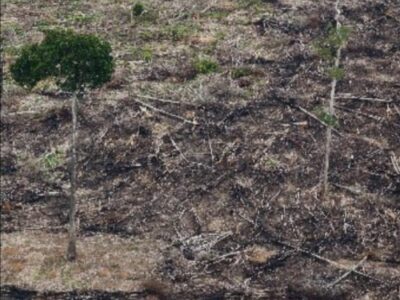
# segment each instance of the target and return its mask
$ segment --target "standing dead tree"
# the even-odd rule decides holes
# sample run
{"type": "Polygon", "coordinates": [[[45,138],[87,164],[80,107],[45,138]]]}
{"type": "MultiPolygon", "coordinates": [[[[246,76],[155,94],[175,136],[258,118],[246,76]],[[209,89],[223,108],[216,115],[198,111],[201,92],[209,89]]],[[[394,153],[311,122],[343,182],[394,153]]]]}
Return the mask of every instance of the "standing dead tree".
{"type": "Polygon", "coordinates": [[[14,80],[20,85],[29,88],[33,88],[38,82],[47,78],[55,78],[59,87],[63,90],[73,93],[71,101],[72,125],[71,152],[71,174],[70,178],[71,186],[70,194],[69,229],[69,241],[67,251],[67,259],[71,261],[75,260],[77,255],[76,246],[76,240],[77,232],[75,219],[76,211],[77,167],[77,141],[78,137],[77,130],[78,100],[82,99],[85,92],[88,88],[94,88],[99,87],[110,80],[114,67],[110,44],[93,35],[77,34],[70,30],[46,30],[44,40],[39,44],[34,44],[28,45],[23,48],[20,56],[10,68],[14,80]]]}
{"type": "MultiPolygon", "coordinates": [[[[326,134],[325,153],[323,177],[323,197],[326,198],[329,189],[329,185],[328,180],[330,159],[332,139],[332,127],[331,125],[326,128],[326,134]]],[[[335,105],[335,97],[337,81],[337,77],[333,77],[331,85],[331,89],[329,105],[329,109],[328,111],[331,116],[334,116],[335,112],[334,103],[335,105]]],[[[340,21],[340,11],[338,7],[340,0],[337,0],[335,5],[336,13],[335,19],[336,21],[336,30],[339,31],[341,26],[340,21]]],[[[342,44],[337,49],[336,54],[335,65],[334,63],[335,68],[339,68],[341,54],[342,44]]]]}

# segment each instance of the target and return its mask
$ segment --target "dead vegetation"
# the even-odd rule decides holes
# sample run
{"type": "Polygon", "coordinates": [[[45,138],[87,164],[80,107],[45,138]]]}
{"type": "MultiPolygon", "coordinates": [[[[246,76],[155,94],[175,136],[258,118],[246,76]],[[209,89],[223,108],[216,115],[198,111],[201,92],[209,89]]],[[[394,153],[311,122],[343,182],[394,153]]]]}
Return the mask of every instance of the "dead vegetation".
{"type": "Polygon", "coordinates": [[[326,200],[320,198],[326,125],[318,113],[329,99],[330,83],[313,48],[313,42],[326,34],[327,25],[335,19],[334,1],[148,1],[148,9],[154,12],[145,19],[131,19],[131,1],[83,1],[5,1],[2,5],[2,26],[4,74],[1,120],[1,162],[2,288],[7,295],[54,298],[99,297],[105,294],[115,298],[144,299],[151,294],[170,299],[395,299],[399,296],[400,140],[400,109],[398,75],[400,71],[398,2],[394,0],[341,1],[342,24],[352,29],[348,44],[341,52],[345,78],[337,83],[335,100],[338,125],[333,132],[330,175],[331,191],[326,200]],[[80,31],[96,33],[112,42],[117,71],[110,85],[87,96],[81,105],[79,158],[79,251],[82,257],[78,264],[69,264],[63,259],[67,224],[68,160],[70,121],[68,95],[61,95],[49,81],[31,93],[20,89],[10,79],[8,68],[23,43],[41,40],[41,27],[68,26],[80,31]],[[202,74],[194,67],[199,58],[206,57],[219,65],[215,72],[202,74]]]}

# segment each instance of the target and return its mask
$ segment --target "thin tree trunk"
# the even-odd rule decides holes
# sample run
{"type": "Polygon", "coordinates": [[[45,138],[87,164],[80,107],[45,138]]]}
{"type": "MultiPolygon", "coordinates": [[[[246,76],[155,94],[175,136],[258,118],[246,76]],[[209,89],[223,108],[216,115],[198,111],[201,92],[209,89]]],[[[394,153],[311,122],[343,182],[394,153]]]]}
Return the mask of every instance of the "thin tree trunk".
{"type": "Polygon", "coordinates": [[[76,246],[76,193],[77,179],[76,181],[77,174],[76,170],[77,158],[76,146],[77,136],[77,95],[78,94],[74,93],[71,103],[72,119],[72,132],[71,155],[71,174],[70,179],[71,183],[70,198],[69,225],[69,241],[67,251],[67,259],[70,261],[74,261],[77,255],[76,246]]]}
{"type": "MultiPolygon", "coordinates": [[[[330,164],[330,159],[332,140],[332,126],[330,123],[326,131],[325,156],[324,166],[323,181],[323,187],[322,196],[325,200],[329,191],[329,178],[328,180],[330,164]]],[[[331,88],[329,105],[329,109],[328,111],[331,116],[335,116],[335,107],[334,109],[335,101],[335,97],[337,82],[338,81],[336,77],[334,77],[331,83],[331,88]]],[[[335,5],[336,13],[335,19],[336,21],[336,29],[338,33],[341,27],[340,20],[340,13],[339,6],[340,0],[337,0],[335,5]]],[[[335,64],[334,65],[335,69],[339,69],[341,55],[342,45],[339,46],[336,52],[335,64]]]]}

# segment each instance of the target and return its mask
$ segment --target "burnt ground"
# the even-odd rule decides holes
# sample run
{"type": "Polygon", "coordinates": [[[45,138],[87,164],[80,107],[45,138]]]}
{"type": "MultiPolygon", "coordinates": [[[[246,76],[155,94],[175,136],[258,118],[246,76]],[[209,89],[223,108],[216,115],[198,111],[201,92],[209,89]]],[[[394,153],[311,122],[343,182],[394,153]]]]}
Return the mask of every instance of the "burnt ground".
{"type": "MultiPolygon", "coordinates": [[[[324,35],[334,16],[333,1],[255,1],[246,6],[242,1],[205,1],[201,4],[191,1],[149,1],[150,8],[159,12],[157,20],[131,22],[126,12],[128,1],[76,2],[74,7],[53,1],[39,1],[40,5],[10,1],[2,5],[2,23],[4,74],[1,123],[1,232],[11,241],[14,234],[23,233],[34,240],[38,231],[51,236],[65,234],[67,227],[68,183],[68,148],[71,118],[67,96],[57,93],[50,82],[29,92],[15,86],[8,73],[8,67],[15,57],[19,44],[40,39],[39,24],[70,26],[84,32],[95,32],[112,41],[117,61],[116,77],[106,87],[89,93],[80,105],[79,123],[79,209],[80,239],[112,234],[122,239],[151,240],[167,246],[158,248],[156,265],[138,280],[142,283],[136,291],[109,285],[102,291],[88,291],[61,283],[52,290],[37,288],[45,283],[16,274],[25,267],[9,270],[1,282],[5,299],[152,299],[149,295],[156,291],[160,299],[398,299],[400,276],[400,176],[398,165],[400,161],[400,6],[397,0],[354,1],[342,1],[343,24],[351,28],[350,38],[343,52],[341,63],[346,75],[338,84],[336,104],[339,134],[334,134],[330,178],[331,188],[328,199],[321,199],[321,173],[324,155],[325,127],[303,111],[315,113],[328,101],[331,81],[324,71],[324,62],[313,52],[313,42],[324,35]],[[203,53],[219,63],[218,72],[207,75],[196,74],[191,61],[203,53]],[[327,287],[362,259],[358,274],[351,273],[332,287],[327,287]],[[143,49],[151,49],[153,59],[146,61],[136,54],[143,49]],[[189,122],[147,107],[143,103],[183,118],[189,122]],[[246,68],[245,76],[235,76],[237,68],[246,68]],[[62,14],[72,9],[78,12],[72,18],[62,14]],[[167,31],[175,23],[184,26],[167,31]]],[[[5,252],[2,245],[2,260],[12,259],[5,252]]]]}

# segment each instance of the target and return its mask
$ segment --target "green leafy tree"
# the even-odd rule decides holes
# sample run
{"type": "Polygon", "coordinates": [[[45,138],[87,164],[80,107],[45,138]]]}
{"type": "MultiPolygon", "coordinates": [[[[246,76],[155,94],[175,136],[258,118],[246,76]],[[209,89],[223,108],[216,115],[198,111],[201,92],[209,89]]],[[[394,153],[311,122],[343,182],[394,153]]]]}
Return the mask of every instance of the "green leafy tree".
{"type": "Polygon", "coordinates": [[[23,48],[20,56],[17,60],[11,67],[11,72],[14,79],[20,85],[30,88],[34,87],[39,81],[50,77],[56,78],[59,86],[62,90],[82,93],[85,88],[95,88],[100,86],[110,80],[113,71],[114,65],[111,53],[111,47],[109,43],[93,35],[81,34],[77,34],[70,30],[50,30],[46,31],[44,40],[39,44],[29,45],[23,48]]]}
{"type": "Polygon", "coordinates": [[[31,90],[39,81],[49,78],[54,78],[61,89],[74,93],[71,100],[72,120],[71,163],[71,187],[69,221],[69,242],[67,250],[67,258],[71,261],[76,259],[76,225],[75,221],[76,207],[76,175],[77,153],[76,149],[77,133],[77,101],[82,99],[86,90],[99,87],[111,79],[114,68],[114,62],[111,54],[112,50],[109,43],[93,35],[75,33],[71,30],[47,30],[43,41],[39,43],[28,45],[22,49],[21,54],[10,68],[13,79],[20,85],[31,90]]]}

